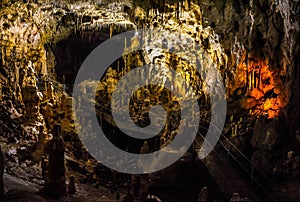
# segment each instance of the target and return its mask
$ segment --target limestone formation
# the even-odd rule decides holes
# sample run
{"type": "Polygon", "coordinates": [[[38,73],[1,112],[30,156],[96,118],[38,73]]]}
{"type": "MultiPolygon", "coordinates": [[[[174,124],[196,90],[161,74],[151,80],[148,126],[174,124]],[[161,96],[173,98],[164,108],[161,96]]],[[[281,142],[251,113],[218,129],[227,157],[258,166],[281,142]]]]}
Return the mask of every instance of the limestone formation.
{"type": "Polygon", "coordinates": [[[62,126],[62,130],[68,132],[69,132],[73,131],[75,126],[74,123],[74,114],[72,106],[73,108],[74,99],[71,97],[66,97],[64,103],[64,108],[62,109],[64,114],[64,115],[61,121],[62,126]]]}
{"type": "Polygon", "coordinates": [[[149,145],[147,141],[144,141],[144,143],[142,147],[141,148],[140,152],[141,154],[145,154],[149,153],[150,150],[149,145]]]}
{"type": "Polygon", "coordinates": [[[8,100],[7,103],[8,108],[9,106],[9,112],[11,113],[11,117],[12,119],[17,118],[19,118],[23,115],[21,114],[16,110],[11,101],[12,100],[8,100]]]}
{"type": "Polygon", "coordinates": [[[230,201],[231,202],[239,202],[241,198],[239,194],[240,193],[233,193],[231,198],[230,201]]]}
{"type": "Polygon", "coordinates": [[[147,198],[148,194],[149,184],[149,178],[147,174],[145,175],[140,176],[140,184],[139,195],[139,199],[141,202],[145,202],[147,198]]]}
{"type": "Polygon", "coordinates": [[[283,130],[280,124],[275,120],[267,120],[266,118],[262,117],[258,119],[257,118],[253,131],[253,136],[251,140],[251,143],[254,149],[266,149],[271,151],[272,150],[279,144],[280,144],[282,139],[282,135],[281,131],[283,131],[283,130]]]}
{"type": "Polygon", "coordinates": [[[295,134],[295,137],[298,143],[300,143],[300,130],[297,130],[295,134]]]}
{"type": "Polygon", "coordinates": [[[48,160],[44,157],[46,156],[42,156],[41,158],[41,162],[42,176],[46,183],[46,180],[49,180],[47,179],[48,177],[48,160]]]}
{"type": "Polygon", "coordinates": [[[27,122],[33,122],[37,120],[39,115],[39,110],[40,98],[37,87],[33,85],[27,85],[29,86],[25,86],[22,90],[22,98],[24,102],[25,106],[25,110],[26,112],[25,117],[24,117],[27,122]]]}
{"type": "Polygon", "coordinates": [[[123,198],[123,202],[133,202],[134,200],[134,195],[131,190],[131,182],[129,179],[126,184],[126,190],[127,188],[126,192],[127,190],[125,197],[123,198]]]}
{"type": "Polygon", "coordinates": [[[0,147],[0,202],[4,197],[4,181],[3,177],[4,169],[4,156],[1,148],[1,144],[0,147]]]}
{"type": "Polygon", "coordinates": [[[131,175],[130,186],[130,191],[134,196],[138,195],[140,186],[139,185],[139,176],[135,175],[131,175]]]}
{"type": "Polygon", "coordinates": [[[47,99],[51,100],[51,102],[54,98],[54,88],[52,82],[49,82],[47,86],[47,94],[46,95],[47,99]]]}
{"type": "Polygon", "coordinates": [[[38,133],[38,141],[40,142],[44,142],[46,140],[47,136],[47,134],[44,130],[44,126],[42,125],[41,125],[37,128],[39,128],[38,133]]]}
{"type": "Polygon", "coordinates": [[[68,194],[74,195],[76,192],[75,180],[75,176],[71,175],[69,180],[68,189],[68,194]]]}
{"type": "MultiPolygon", "coordinates": [[[[286,183],[300,178],[299,145],[300,141],[299,124],[300,75],[299,66],[299,22],[300,4],[298,0],[271,0],[245,1],[239,0],[213,1],[207,0],[195,1],[171,0],[173,1],[141,0],[110,2],[99,0],[91,2],[65,1],[12,1],[2,0],[0,7],[0,68],[1,132],[0,141],[7,143],[9,148],[9,171],[19,173],[21,177],[39,182],[39,178],[30,173],[35,167],[31,160],[43,148],[49,132],[53,130],[53,139],[46,144],[45,149],[49,154],[49,160],[42,158],[42,173],[47,193],[61,196],[65,191],[64,144],[55,124],[61,124],[62,131],[69,135],[64,135],[69,166],[82,173],[89,173],[86,181],[98,179],[98,185],[109,184],[105,182],[105,169],[101,169],[96,177],[94,173],[94,160],[88,157],[81,160],[81,151],[82,145],[78,139],[75,128],[75,118],[72,109],[72,83],[84,59],[92,49],[107,39],[119,33],[140,28],[160,28],[187,35],[189,40],[185,42],[180,38],[171,39],[166,36],[148,41],[148,35],[129,37],[125,40],[123,57],[110,67],[98,86],[96,99],[88,100],[96,104],[100,125],[112,130],[109,135],[115,135],[116,141],[126,144],[115,129],[110,111],[110,99],[117,83],[122,77],[134,68],[149,64],[152,70],[136,77],[149,81],[149,75],[166,83],[174,81],[172,87],[184,95],[192,92],[185,89],[181,77],[185,78],[195,90],[201,109],[201,124],[198,135],[204,136],[210,120],[215,118],[210,116],[210,97],[207,90],[221,88],[214,85],[215,76],[208,71],[206,82],[193,70],[197,61],[193,58],[188,62],[187,55],[196,53],[195,44],[199,44],[209,55],[220,71],[226,92],[227,106],[227,115],[233,115],[229,122],[227,117],[222,136],[216,148],[225,165],[229,167],[225,177],[238,173],[242,168],[246,177],[231,178],[241,182],[251,180],[251,189],[255,188],[262,192],[258,196],[276,195],[268,183],[274,174],[280,173],[280,181],[286,183]],[[139,46],[138,37],[145,39],[146,51],[131,53],[132,49],[139,46]],[[173,49],[179,52],[178,57],[161,50],[169,47],[172,39],[177,45],[173,49]],[[161,65],[176,71],[176,75],[161,69],[161,65]],[[260,177],[267,175],[265,180],[255,176],[258,171],[260,177]],[[235,168],[241,162],[248,165],[235,168]],[[80,49],[73,48],[80,43],[80,49]],[[36,134],[39,141],[36,145],[36,134]]],[[[134,94],[130,108],[133,121],[146,125],[148,109],[157,104],[162,104],[169,116],[170,120],[162,134],[158,135],[155,141],[139,142],[133,150],[144,154],[170,143],[180,123],[180,116],[176,117],[169,106],[176,98],[159,86],[155,86],[145,96],[146,86],[134,94]]],[[[140,200],[144,200],[147,192],[147,179],[133,180],[132,184],[136,185],[135,194],[140,196],[140,200]]],[[[220,161],[212,155],[205,164],[213,176],[227,167],[215,168],[220,161]]],[[[280,187],[279,200],[294,198],[298,199],[291,182],[291,188],[280,187]]],[[[220,184],[228,200],[233,192],[225,180],[220,184]]],[[[232,195],[231,201],[244,200],[236,193],[232,195]]],[[[86,109],[79,102],[79,113],[87,113],[86,109]]],[[[127,201],[135,200],[129,190],[127,201]]],[[[92,91],[96,89],[95,84],[99,81],[86,81],[93,84],[92,91]]],[[[202,137],[197,137],[196,142],[202,143],[202,137]]],[[[120,98],[125,107],[128,107],[124,99],[120,98]]],[[[92,85],[79,90],[87,91],[92,85]]],[[[87,129],[88,124],[77,129],[87,129]]],[[[203,68],[208,67],[205,59],[203,68]]],[[[192,111],[186,114],[195,116],[192,111]]],[[[236,185],[235,189],[245,187],[236,185]]],[[[114,161],[114,156],[107,160],[114,161]]],[[[96,134],[86,134],[92,137],[96,134]]],[[[114,175],[121,179],[121,175],[114,175]]],[[[204,193],[203,199],[207,200],[204,193]]]]}
{"type": "Polygon", "coordinates": [[[45,146],[45,151],[47,152],[48,156],[48,175],[45,181],[45,188],[46,194],[50,194],[49,195],[58,197],[66,194],[65,174],[64,153],[65,153],[64,142],[61,136],[61,129],[60,125],[55,125],[52,132],[53,136],[53,137],[45,146]]]}
{"type": "Polygon", "coordinates": [[[47,100],[45,102],[41,103],[40,107],[40,111],[44,118],[45,122],[46,125],[48,129],[52,129],[53,127],[54,121],[53,104],[51,101],[47,100]]]}
{"type": "Polygon", "coordinates": [[[204,202],[208,200],[208,191],[207,187],[203,187],[200,191],[198,196],[198,200],[196,201],[200,202],[204,202]]]}
{"type": "Polygon", "coordinates": [[[266,150],[258,150],[254,152],[251,157],[251,164],[253,167],[253,168],[263,172],[264,173],[268,175],[272,175],[273,170],[272,165],[272,155],[270,151],[266,150]]]}
{"type": "Polygon", "coordinates": [[[26,77],[25,86],[36,86],[36,74],[34,69],[33,68],[32,62],[30,61],[28,65],[27,70],[26,77]]]}

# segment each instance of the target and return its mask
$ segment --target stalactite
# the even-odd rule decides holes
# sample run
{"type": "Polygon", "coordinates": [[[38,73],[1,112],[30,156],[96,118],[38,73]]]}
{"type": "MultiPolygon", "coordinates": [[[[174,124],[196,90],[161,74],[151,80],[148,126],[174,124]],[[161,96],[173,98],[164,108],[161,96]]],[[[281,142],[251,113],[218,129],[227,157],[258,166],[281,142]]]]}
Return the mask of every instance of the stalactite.
{"type": "Polygon", "coordinates": [[[179,11],[179,7],[178,3],[176,3],[175,12],[175,17],[178,22],[179,17],[178,19],[179,11]]]}
{"type": "Polygon", "coordinates": [[[252,68],[252,88],[251,91],[254,87],[255,89],[255,72],[252,68]]]}
{"type": "Polygon", "coordinates": [[[247,84],[248,89],[247,90],[249,93],[252,89],[252,73],[250,68],[248,68],[247,73],[248,77],[247,78],[248,83],[247,84]]]}
{"type": "Polygon", "coordinates": [[[181,4],[180,7],[180,14],[179,12],[180,16],[181,17],[183,13],[184,2],[182,1],[179,3],[181,4]]]}
{"type": "Polygon", "coordinates": [[[258,81],[257,88],[260,89],[261,77],[261,70],[262,66],[261,68],[260,66],[258,76],[258,81]]]}
{"type": "Polygon", "coordinates": [[[109,25],[110,31],[110,38],[112,38],[113,32],[113,24],[111,24],[109,25]]]}
{"type": "Polygon", "coordinates": [[[127,39],[125,35],[124,42],[124,50],[126,50],[127,46],[127,39]]]}
{"type": "Polygon", "coordinates": [[[249,70],[248,61],[249,63],[248,58],[248,53],[246,53],[246,78],[245,82],[246,80],[247,92],[249,92],[249,70]]]}
{"type": "Polygon", "coordinates": [[[253,85],[255,89],[257,86],[257,80],[256,67],[255,68],[253,71],[253,75],[254,85],[253,85]]]}
{"type": "Polygon", "coordinates": [[[166,5],[165,2],[166,4],[165,0],[163,0],[162,3],[162,8],[163,6],[162,11],[162,22],[164,20],[165,6],[166,5]]]}

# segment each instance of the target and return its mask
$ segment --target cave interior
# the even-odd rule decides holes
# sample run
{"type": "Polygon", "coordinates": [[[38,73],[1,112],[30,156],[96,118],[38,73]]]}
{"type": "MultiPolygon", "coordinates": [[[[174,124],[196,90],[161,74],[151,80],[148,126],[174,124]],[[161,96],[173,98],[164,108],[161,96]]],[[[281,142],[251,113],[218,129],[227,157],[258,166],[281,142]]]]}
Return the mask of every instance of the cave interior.
{"type": "Polygon", "coordinates": [[[280,201],[287,200],[296,201],[300,199],[300,49],[300,1],[220,0],[86,0],[82,1],[72,0],[53,1],[45,0],[0,0],[0,103],[0,152],[0,201],[116,201],[280,201]],[[128,154],[121,158],[110,149],[105,141],[99,141],[99,130],[103,131],[104,137],[116,148],[128,154]],[[139,162],[134,161],[132,156],[146,159],[148,154],[156,156],[151,164],[141,165],[142,172],[138,171],[139,162]],[[167,165],[168,157],[183,151],[182,155],[167,165]],[[195,136],[189,145],[182,146],[195,132],[195,136]],[[212,135],[217,138],[215,145],[207,139],[212,135]],[[149,136],[153,132],[151,126],[159,129],[155,135],[149,136]],[[148,138],[136,138],[127,133],[134,134],[148,138]],[[113,62],[109,62],[113,55],[119,55],[113,62]],[[166,156],[160,157],[160,151],[164,151],[166,156]],[[125,172],[127,166],[134,170],[125,172]],[[102,55],[96,55],[106,47],[102,55]],[[90,145],[97,145],[98,149],[93,149],[90,145]],[[139,82],[143,83],[137,87],[133,85],[139,82]],[[110,155],[104,154],[107,147],[110,155]],[[88,72],[83,71],[88,66],[88,72]]]}

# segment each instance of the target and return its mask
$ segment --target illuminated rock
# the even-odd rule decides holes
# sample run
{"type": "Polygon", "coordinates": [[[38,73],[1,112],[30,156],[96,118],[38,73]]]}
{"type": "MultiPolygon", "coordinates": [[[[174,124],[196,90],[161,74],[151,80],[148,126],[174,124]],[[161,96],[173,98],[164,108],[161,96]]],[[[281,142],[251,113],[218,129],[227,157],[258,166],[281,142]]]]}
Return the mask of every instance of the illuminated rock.
{"type": "Polygon", "coordinates": [[[40,118],[41,118],[39,112],[40,96],[38,92],[38,90],[36,86],[25,86],[22,90],[22,100],[24,101],[26,114],[25,115],[25,121],[29,122],[28,123],[37,121],[39,117],[40,118]]]}
{"type": "Polygon", "coordinates": [[[264,93],[260,90],[257,88],[255,88],[251,90],[250,95],[252,97],[256,99],[257,100],[258,100],[264,96],[264,93]]]}
{"type": "Polygon", "coordinates": [[[248,110],[253,108],[257,105],[257,101],[256,99],[251,97],[250,98],[244,97],[246,98],[242,98],[240,101],[240,106],[243,110],[244,109],[248,110]]]}
{"type": "Polygon", "coordinates": [[[66,97],[64,106],[63,111],[64,115],[62,121],[61,119],[62,130],[68,132],[70,132],[74,130],[75,126],[74,122],[75,118],[75,116],[73,110],[73,105],[74,99],[71,97],[66,97]]]}
{"type": "Polygon", "coordinates": [[[141,154],[146,154],[150,152],[150,149],[147,141],[146,140],[141,148],[140,153],[141,154]]]}

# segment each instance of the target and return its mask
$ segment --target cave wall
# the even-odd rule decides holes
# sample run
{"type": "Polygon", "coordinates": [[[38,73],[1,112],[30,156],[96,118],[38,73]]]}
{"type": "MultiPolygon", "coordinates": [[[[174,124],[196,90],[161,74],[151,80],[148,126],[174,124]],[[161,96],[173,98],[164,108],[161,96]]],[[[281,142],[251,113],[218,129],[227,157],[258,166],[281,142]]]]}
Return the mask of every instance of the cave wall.
{"type": "MultiPolygon", "coordinates": [[[[22,101],[19,73],[21,69],[27,71],[27,67],[31,66],[35,71],[34,80],[41,75],[46,74],[55,81],[58,73],[60,83],[64,81],[63,74],[68,74],[75,65],[77,70],[85,56],[82,56],[78,64],[74,64],[76,60],[69,51],[65,42],[79,39],[88,44],[93,43],[97,44],[115,34],[138,27],[157,27],[161,26],[167,29],[174,29],[174,23],[204,47],[218,65],[222,73],[227,92],[228,106],[228,114],[233,116],[245,110],[256,117],[266,114],[270,118],[280,118],[286,125],[289,130],[290,137],[295,139],[294,134],[298,128],[299,116],[299,54],[299,3],[295,1],[263,1],[253,0],[248,2],[240,0],[214,1],[179,1],[175,0],[165,1],[141,1],[135,0],[132,5],[126,1],[123,5],[117,7],[114,3],[110,6],[97,4],[82,3],[79,7],[75,5],[64,2],[60,5],[56,4],[42,4],[17,2],[2,9],[1,16],[1,57],[3,86],[10,86],[8,95],[15,101],[22,101]],[[261,78],[257,78],[256,65],[262,71],[261,78]],[[59,58],[61,54],[60,50],[64,52],[63,57],[59,58]],[[115,22],[115,15],[120,19],[115,22]],[[127,13],[131,19],[130,23],[127,13]]],[[[67,78],[68,82],[72,82],[70,78],[75,75],[72,74],[67,78]]],[[[89,50],[96,46],[94,44],[89,50]]],[[[26,80],[27,75],[22,79],[26,80]]]]}
{"type": "MultiPolygon", "coordinates": [[[[156,26],[161,26],[167,29],[173,29],[168,26],[168,22],[171,18],[180,25],[178,29],[185,30],[191,34],[192,28],[187,25],[191,24],[195,27],[199,26],[197,31],[201,36],[200,42],[216,61],[222,61],[218,64],[223,75],[225,86],[226,85],[229,114],[238,114],[243,110],[247,110],[249,114],[256,116],[266,115],[270,118],[280,117],[287,125],[290,130],[288,133],[293,137],[298,127],[299,117],[299,105],[296,100],[299,100],[299,75],[298,71],[299,67],[299,2],[286,0],[282,1],[263,1],[255,0],[247,1],[237,0],[215,1],[206,0],[198,1],[181,1],[177,0],[161,1],[149,0],[145,1],[133,0],[134,9],[131,12],[132,19],[139,27],[156,26]],[[188,11],[193,11],[194,15],[185,14],[188,11]],[[189,15],[190,19],[184,19],[183,15],[189,15]],[[215,44],[219,44],[220,48],[219,50],[215,48],[215,44]],[[212,38],[218,38],[216,43],[213,42],[212,38]]],[[[195,38],[192,34],[191,37],[195,38]]]]}
{"type": "Polygon", "coordinates": [[[200,4],[204,21],[209,25],[214,24],[214,31],[222,36],[221,42],[227,54],[231,56],[230,66],[236,66],[242,54],[247,53],[247,59],[252,58],[260,58],[267,61],[269,68],[280,75],[280,85],[283,86],[282,91],[288,91],[284,97],[288,103],[283,107],[281,115],[290,129],[289,134],[293,137],[298,127],[299,119],[299,72],[299,22],[300,18],[299,14],[300,10],[299,2],[286,0],[280,1],[266,1],[252,0],[248,1],[236,0],[229,0],[225,1],[200,1],[200,4]]]}
{"type": "MultiPolygon", "coordinates": [[[[16,140],[13,135],[18,134],[17,139],[22,135],[32,140],[32,130],[23,135],[19,126],[20,122],[14,118],[19,116],[18,112],[24,114],[24,102],[21,90],[23,81],[39,80],[41,74],[47,75],[54,81],[64,82],[63,74],[70,74],[66,82],[72,82],[69,78],[74,77],[76,71],[70,73],[74,65],[77,71],[81,64],[75,64],[76,59],[72,57],[76,48],[68,45],[75,39],[79,46],[93,45],[88,48],[87,52],[100,43],[118,33],[138,27],[160,27],[176,31],[176,26],[201,44],[209,53],[220,69],[227,89],[228,107],[228,115],[238,116],[241,112],[259,117],[276,106],[276,114],[267,114],[267,116],[274,115],[275,121],[271,122],[264,119],[256,125],[252,140],[252,146],[256,149],[265,149],[265,137],[263,133],[271,133],[274,128],[274,137],[279,133],[280,139],[274,138],[274,146],[281,145],[283,132],[288,134],[295,149],[298,145],[294,132],[299,129],[300,109],[299,101],[300,97],[299,45],[300,41],[299,26],[300,3],[296,1],[253,0],[249,1],[240,0],[212,1],[207,0],[195,1],[168,0],[164,1],[151,0],[147,1],[139,1],[135,0],[132,7],[128,2],[124,8],[131,17],[131,23],[126,13],[113,10],[114,5],[104,9],[101,5],[91,5],[87,3],[77,7],[71,4],[42,4],[18,2],[1,9],[1,59],[0,78],[3,95],[2,99],[11,100],[17,111],[13,108],[6,108],[11,114],[5,116],[4,125],[13,128],[10,132],[9,138],[16,140]],[[263,72],[261,79],[257,79],[253,70],[257,65],[263,72]],[[20,78],[20,70],[28,71],[34,70],[33,74],[26,74],[24,78],[20,78]],[[278,129],[278,119],[287,130],[278,129]],[[118,22],[113,22],[112,15],[121,17],[118,22]],[[13,122],[8,126],[6,122],[13,122]],[[251,84],[251,79],[256,81],[251,84]],[[267,126],[272,129],[268,131],[267,126]]],[[[247,120],[243,120],[234,126],[247,125],[247,120]]],[[[270,164],[266,172],[273,172],[270,164]]],[[[86,54],[79,57],[81,63],[86,54]]],[[[256,155],[260,157],[259,151],[256,155]]]]}
{"type": "Polygon", "coordinates": [[[133,29],[134,25],[126,19],[122,6],[108,3],[103,5],[78,2],[76,5],[65,2],[59,4],[40,2],[26,2],[17,1],[8,3],[0,9],[0,53],[1,59],[0,64],[0,101],[2,105],[2,123],[0,128],[3,133],[4,142],[14,143],[21,139],[25,138],[24,146],[29,147],[28,139],[32,144],[39,131],[39,126],[42,125],[45,132],[50,132],[54,123],[62,123],[67,131],[74,131],[70,110],[72,106],[72,98],[67,97],[72,93],[72,83],[82,62],[92,49],[105,40],[120,32],[133,29]]]}

